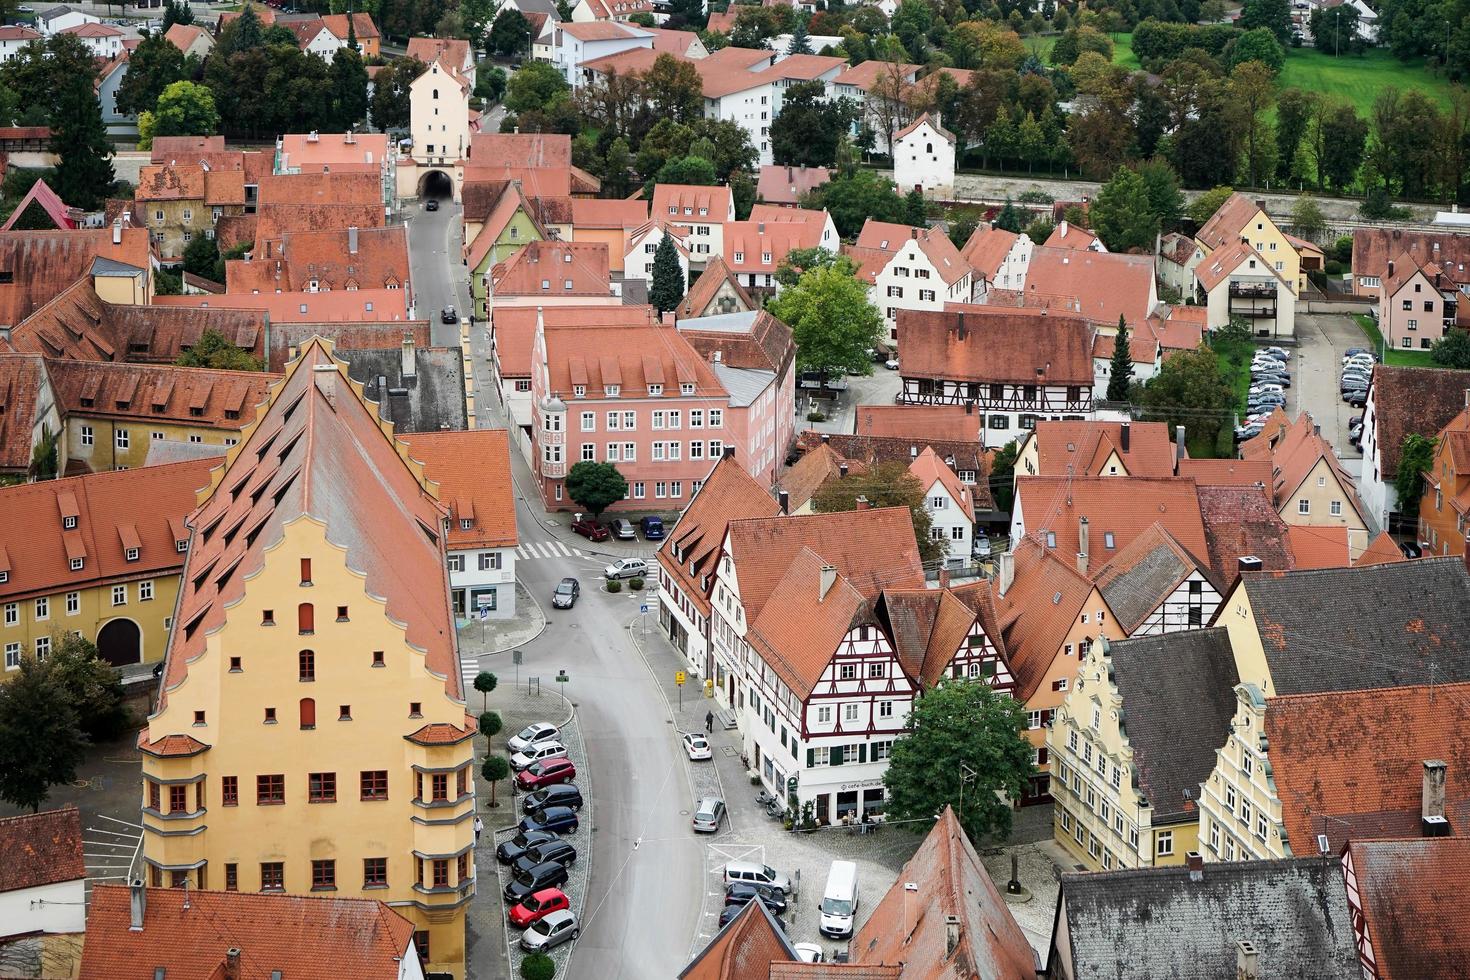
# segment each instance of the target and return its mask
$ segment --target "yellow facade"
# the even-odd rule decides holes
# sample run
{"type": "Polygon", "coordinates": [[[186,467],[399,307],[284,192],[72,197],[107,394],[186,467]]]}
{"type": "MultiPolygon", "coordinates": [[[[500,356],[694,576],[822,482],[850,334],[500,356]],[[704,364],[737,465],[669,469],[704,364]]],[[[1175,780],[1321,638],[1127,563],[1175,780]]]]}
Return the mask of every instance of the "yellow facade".
{"type": "MultiPolygon", "coordinates": [[[[1247,240],[1272,266],[1291,287],[1295,295],[1300,296],[1306,284],[1306,276],[1301,266],[1301,260],[1296,248],[1271,218],[1263,210],[1257,209],[1250,219],[1239,231],[1239,236],[1247,240]]],[[[1197,240],[1196,244],[1207,255],[1213,250],[1197,240]]]]}
{"type": "MultiPolygon", "coordinates": [[[[1267,754],[1265,731],[1266,700],[1253,684],[1241,684],[1236,687],[1237,706],[1227,743],[1217,751],[1216,767],[1202,786],[1197,834],[1202,846],[1198,849],[1206,861],[1230,861],[1290,857],[1293,852],[1286,839],[1281,801],[1278,797],[1267,754]]],[[[1301,853],[1310,855],[1315,852],[1309,848],[1301,853]]]]}
{"type": "Polygon", "coordinates": [[[146,465],[151,445],[158,442],[195,443],[220,447],[221,456],[229,446],[237,444],[242,436],[240,430],[213,425],[191,425],[144,418],[130,419],[112,419],[73,412],[67,415],[65,436],[61,444],[65,459],[84,462],[94,472],[124,468],[135,468],[146,465]]]}
{"type": "MultiPolygon", "coordinates": [[[[153,236],[160,256],[167,260],[181,259],[184,250],[192,239],[212,233],[216,219],[213,208],[202,199],[138,200],[135,220],[141,220],[153,236]]],[[[243,204],[220,206],[221,214],[237,215],[244,212],[243,204]]]]}
{"type": "Polygon", "coordinates": [[[263,567],[246,577],[243,597],[230,607],[225,623],[207,637],[206,649],[148,723],[152,738],[186,733],[207,747],[190,754],[143,755],[144,857],[155,883],[171,884],[181,874],[195,887],[257,891],[279,863],[282,891],[309,895],[330,860],[335,880],[328,894],[384,900],[414,923],[421,952],[428,941],[427,969],[464,977],[465,911],[474,894],[472,741],[423,747],[407,737],[429,724],[466,725],[465,708],[426,667],[424,653],[407,642],[403,625],[388,617],[383,600],[366,592],[364,576],[346,566],[345,551],[327,541],[327,529],[312,517],[299,517],[283,528],[283,539],[265,551],[263,567]],[[363,773],[386,773],[386,799],[363,799],[363,773]],[[283,803],[258,802],[258,776],[279,777],[283,803]],[[381,857],[386,863],[386,885],[366,885],[367,862],[381,857]],[[334,801],[311,802],[310,792],[330,772],[335,786],[334,801]],[[298,607],[312,604],[312,632],[299,632],[298,607]],[[314,728],[304,724],[303,699],[314,706],[314,728]],[[227,776],[237,781],[235,802],[225,799],[227,776]],[[446,798],[434,803],[436,776],[442,777],[446,798]],[[302,582],[301,559],[310,558],[310,582],[302,582]],[[303,674],[303,650],[312,654],[312,672],[303,674]],[[181,800],[171,800],[173,786],[183,787],[181,800]]]}
{"type": "Polygon", "coordinates": [[[116,274],[94,275],[93,279],[94,289],[99,298],[105,302],[117,305],[148,305],[152,303],[154,295],[152,275],[146,273],[139,275],[120,275],[116,274]]]}
{"type": "Polygon", "coordinates": [[[178,573],[109,580],[83,588],[20,600],[0,599],[0,652],[4,653],[2,678],[14,674],[18,656],[42,654],[65,632],[76,632],[95,643],[106,625],[116,620],[129,620],[139,628],[140,663],[161,661],[166,649],[169,623],[174,609],[180,579],[178,573]]]}
{"type": "Polygon", "coordinates": [[[1235,586],[1222,602],[1214,625],[1227,629],[1239,677],[1242,683],[1255,685],[1266,698],[1275,697],[1275,690],[1248,594],[1240,581],[1235,586]]]}
{"type": "Polygon", "coordinates": [[[1109,661],[1102,643],[1095,643],[1080,668],[1077,679],[1059,707],[1048,735],[1054,805],[1054,837],[1078,863],[1092,871],[1183,864],[1187,853],[1198,848],[1198,825],[1188,822],[1154,825],[1150,803],[1136,791],[1132,749],[1123,724],[1124,701],[1110,678],[1109,661]]]}
{"type": "Polygon", "coordinates": [[[1367,547],[1369,538],[1367,526],[1360,515],[1356,502],[1354,489],[1350,486],[1344,486],[1334,470],[1325,459],[1320,458],[1294,491],[1282,491],[1279,513],[1285,523],[1295,526],[1310,527],[1345,527],[1348,531],[1349,558],[1355,561],[1367,547]]]}

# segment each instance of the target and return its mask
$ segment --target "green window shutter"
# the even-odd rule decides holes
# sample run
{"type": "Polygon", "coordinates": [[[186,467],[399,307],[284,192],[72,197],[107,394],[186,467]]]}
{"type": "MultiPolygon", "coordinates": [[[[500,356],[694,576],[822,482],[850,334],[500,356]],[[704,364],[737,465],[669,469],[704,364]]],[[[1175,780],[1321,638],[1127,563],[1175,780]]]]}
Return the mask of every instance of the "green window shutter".
{"type": "Polygon", "coordinates": [[[834,746],[830,748],[829,760],[830,766],[841,766],[843,757],[843,750],[841,746],[834,746]]]}
{"type": "Polygon", "coordinates": [[[806,754],[806,764],[808,768],[814,767],[815,763],[814,758],[815,754],[815,750],[811,748],[808,748],[806,754]]]}
{"type": "Polygon", "coordinates": [[[867,746],[864,742],[859,744],[858,761],[860,763],[865,763],[867,760],[867,746]]]}

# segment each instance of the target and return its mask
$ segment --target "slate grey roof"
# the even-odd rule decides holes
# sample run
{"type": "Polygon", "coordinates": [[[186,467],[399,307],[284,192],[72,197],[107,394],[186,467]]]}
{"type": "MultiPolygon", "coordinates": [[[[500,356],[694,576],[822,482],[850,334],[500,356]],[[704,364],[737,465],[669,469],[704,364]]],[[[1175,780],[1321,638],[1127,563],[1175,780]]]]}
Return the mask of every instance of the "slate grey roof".
{"type": "Polygon", "coordinates": [[[1208,577],[1203,567],[1160,524],[1156,524],[1121,551],[1098,572],[1096,580],[1100,592],[1125,632],[1132,634],[1191,574],[1197,571],[1208,577]]]}
{"type": "Polygon", "coordinates": [[[1153,808],[1154,825],[1196,820],[1200,783],[1207,779],[1216,764],[1216,750],[1226,744],[1236,704],[1234,689],[1239,680],[1227,630],[1214,627],[1110,642],[1111,678],[1122,698],[1123,726],[1134,753],[1135,783],[1153,808]]]}
{"type": "Polygon", "coordinates": [[[1360,976],[1341,865],[1333,855],[1282,860],[1205,864],[1201,881],[1191,881],[1188,867],[1178,866],[1063,876],[1059,902],[1066,921],[1075,980],[1146,978],[1153,980],[1217,980],[1236,976],[1237,944],[1245,939],[1258,949],[1261,980],[1340,980],[1360,976]]]}
{"type": "Polygon", "coordinates": [[[123,275],[135,277],[141,276],[145,270],[130,264],[99,256],[94,258],[90,271],[91,275],[123,275]]]}
{"type": "Polygon", "coordinates": [[[775,379],[774,372],[752,369],[734,368],[721,363],[715,363],[710,366],[719,380],[729,394],[729,404],[733,407],[746,407],[753,403],[771,384],[775,379]]]}
{"type": "MultiPolygon", "coordinates": [[[[1276,695],[1403,686],[1414,684],[1470,681],[1470,575],[1461,559],[1446,557],[1353,568],[1247,573],[1241,578],[1257,622],[1276,695]]],[[[1261,685],[1264,678],[1242,678],[1261,685]]]]}
{"type": "Polygon", "coordinates": [[[400,348],[353,350],[337,349],[334,354],[348,362],[348,373],[351,378],[364,384],[364,396],[378,404],[380,417],[391,420],[398,432],[426,432],[444,429],[458,430],[468,428],[461,352],[456,348],[419,348],[415,351],[415,373],[406,379],[402,372],[402,353],[400,348]],[[382,378],[388,394],[384,399],[378,378],[382,378]]]}

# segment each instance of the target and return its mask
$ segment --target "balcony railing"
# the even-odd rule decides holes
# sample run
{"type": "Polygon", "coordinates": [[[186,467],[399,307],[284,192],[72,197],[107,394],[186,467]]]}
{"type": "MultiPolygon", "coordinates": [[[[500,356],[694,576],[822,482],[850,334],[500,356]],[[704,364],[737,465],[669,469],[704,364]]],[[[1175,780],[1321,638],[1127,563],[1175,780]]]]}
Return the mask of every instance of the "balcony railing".
{"type": "Polygon", "coordinates": [[[565,477],[566,473],[566,465],[564,461],[543,461],[541,468],[542,475],[547,478],[560,479],[565,477]]]}
{"type": "Polygon", "coordinates": [[[1253,284],[1231,283],[1228,290],[1229,296],[1233,297],[1259,299],[1275,299],[1277,294],[1276,288],[1269,284],[1253,284]]]}

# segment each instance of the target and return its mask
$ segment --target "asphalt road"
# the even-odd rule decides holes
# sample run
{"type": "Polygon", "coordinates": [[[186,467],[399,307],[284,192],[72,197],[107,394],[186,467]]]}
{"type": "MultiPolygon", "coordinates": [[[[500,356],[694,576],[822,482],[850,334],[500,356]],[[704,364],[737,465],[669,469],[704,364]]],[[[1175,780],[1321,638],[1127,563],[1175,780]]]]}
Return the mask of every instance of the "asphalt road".
{"type": "Polygon", "coordinates": [[[440,312],[447,306],[454,306],[460,316],[467,316],[472,308],[468,282],[461,257],[462,225],[461,206],[446,198],[441,200],[438,211],[425,211],[422,201],[405,203],[404,216],[408,226],[411,283],[414,293],[414,306],[417,317],[430,320],[433,346],[460,346],[459,323],[444,324],[440,312]]]}
{"type": "Polygon", "coordinates": [[[1341,358],[1349,348],[1370,346],[1366,337],[1350,316],[1297,313],[1296,330],[1299,346],[1292,351],[1290,367],[1293,372],[1293,387],[1288,394],[1288,407],[1292,418],[1307,410],[1331,443],[1341,460],[1360,458],[1362,454],[1348,442],[1349,419],[1363,414],[1363,410],[1349,405],[1340,398],[1339,387],[1341,358]]]}

